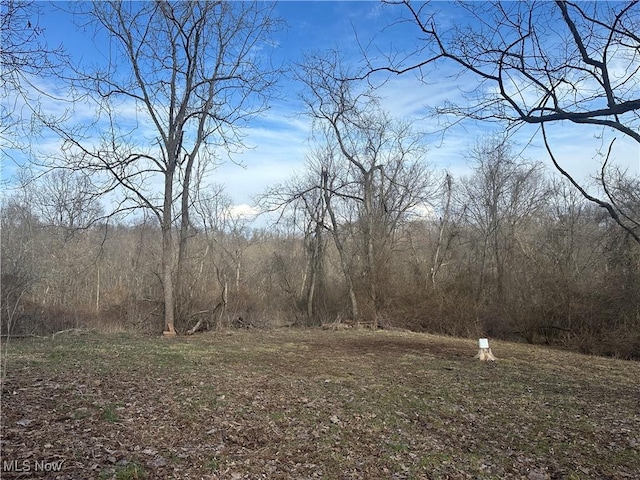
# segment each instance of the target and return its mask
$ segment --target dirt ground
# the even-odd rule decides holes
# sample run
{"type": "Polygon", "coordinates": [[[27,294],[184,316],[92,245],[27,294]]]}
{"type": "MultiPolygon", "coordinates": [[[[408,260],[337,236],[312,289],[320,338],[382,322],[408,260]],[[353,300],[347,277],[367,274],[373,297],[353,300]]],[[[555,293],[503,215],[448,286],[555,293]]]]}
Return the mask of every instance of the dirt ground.
{"type": "Polygon", "coordinates": [[[59,335],[54,338],[15,339],[3,345],[7,373],[2,385],[2,479],[156,479],[497,479],[640,479],[640,363],[588,356],[517,344],[491,342],[496,363],[475,361],[476,341],[404,332],[285,330],[216,332],[171,339],[130,335],[59,335]]]}

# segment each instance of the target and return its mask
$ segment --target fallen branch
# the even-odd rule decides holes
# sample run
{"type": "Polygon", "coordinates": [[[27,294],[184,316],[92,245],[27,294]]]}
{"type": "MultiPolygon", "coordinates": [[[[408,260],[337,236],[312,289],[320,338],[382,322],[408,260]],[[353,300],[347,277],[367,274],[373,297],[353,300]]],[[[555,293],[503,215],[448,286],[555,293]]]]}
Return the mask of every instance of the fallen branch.
{"type": "Polygon", "coordinates": [[[90,332],[90,331],[86,329],[76,328],[72,328],[64,330],[58,331],[52,334],[51,338],[55,338],[57,335],[62,334],[82,335],[91,333],[90,332]]]}

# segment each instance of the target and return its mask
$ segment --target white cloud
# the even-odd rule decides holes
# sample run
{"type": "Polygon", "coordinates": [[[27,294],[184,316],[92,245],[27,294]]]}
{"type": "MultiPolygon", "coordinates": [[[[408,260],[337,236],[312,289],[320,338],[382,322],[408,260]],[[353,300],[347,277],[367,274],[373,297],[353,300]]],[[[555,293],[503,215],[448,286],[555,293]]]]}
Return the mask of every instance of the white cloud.
{"type": "Polygon", "coordinates": [[[234,202],[251,204],[254,196],[261,194],[268,188],[284,182],[290,178],[293,172],[303,166],[308,149],[308,140],[310,132],[310,123],[304,118],[295,116],[297,105],[284,102],[277,105],[255,121],[254,126],[245,130],[246,137],[245,142],[248,146],[255,146],[233,157],[242,167],[231,161],[226,161],[207,176],[211,181],[222,184],[234,202]]]}
{"type": "MultiPolygon", "coordinates": [[[[382,104],[392,115],[413,119],[415,128],[429,133],[428,138],[428,162],[439,169],[447,168],[455,177],[470,174],[469,152],[476,142],[486,136],[501,130],[503,126],[497,123],[473,121],[466,119],[444,129],[444,122],[461,120],[452,116],[447,118],[425,117],[428,107],[442,106],[446,101],[464,104],[463,91],[468,90],[473,81],[468,74],[454,80],[449,69],[439,71],[440,82],[424,83],[411,74],[390,79],[381,90],[384,96],[382,104]]],[[[589,183],[599,172],[610,141],[616,137],[609,164],[627,170],[632,174],[640,175],[640,145],[622,133],[600,127],[566,122],[556,122],[547,126],[547,133],[554,154],[561,165],[581,183],[589,183]]],[[[558,174],[545,148],[538,125],[523,125],[512,134],[516,154],[520,153],[523,158],[540,162],[546,165],[552,174],[558,174]]]]}
{"type": "MultiPolygon", "coordinates": [[[[207,174],[206,181],[224,184],[239,214],[253,215],[252,197],[290,178],[293,173],[303,169],[309,149],[310,120],[299,115],[304,109],[292,90],[298,87],[290,83],[283,87],[288,98],[274,102],[272,108],[253,121],[245,131],[247,145],[255,146],[232,158],[245,167],[227,161],[207,174]]],[[[428,72],[422,81],[411,74],[390,77],[380,90],[382,106],[393,116],[412,120],[416,129],[429,132],[427,161],[438,169],[446,168],[457,177],[469,173],[468,152],[478,140],[500,128],[495,124],[473,122],[466,120],[443,131],[443,123],[449,119],[426,117],[429,107],[441,106],[447,101],[464,103],[463,92],[473,91],[476,82],[469,75],[453,76],[456,70],[445,63],[428,72]]],[[[602,160],[597,151],[605,151],[612,134],[600,129],[566,123],[559,123],[549,127],[548,131],[554,152],[563,166],[579,179],[586,180],[598,173],[602,160]]],[[[329,34],[322,32],[322,37],[344,45],[345,51],[357,49],[352,37],[352,19],[364,45],[366,33],[379,32],[381,24],[374,23],[383,8],[393,17],[407,12],[401,7],[366,3],[356,9],[350,4],[333,4],[330,8],[355,12],[352,18],[337,15],[329,34]],[[343,32],[346,36],[339,36],[334,32],[343,32]]],[[[513,137],[526,158],[541,161],[554,170],[535,126],[524,126],[513,137]]],[[[132,101],[119,106],[118,125],[124,129],[138,127],[136,134],[146,142],[155,137],[153,127],[132,101]]],[[[640,145],[619,135],[610,161],[640,175],[640,145]]],[[[292,46],[292,40],[310,42],[317,38],[316,19],[298,11],[298,21],[307,23],[305,28],[296,23],[296,31],[281,42],[293,59],[303,45],[292,46]]],[[[60,139],[51,135],[46,135],[36,143],[41,154],[59,153],[60,139]]],[[[74,111],[73,121],[92,122],[95,117],[95,104],[78,104],[74,111]]],[[[69,106],[63,102],[43,97],[43,108],[53,114],[64,113],[69,106]]],[[[65,90],[49,82],[38,86],[61,96],[66,95],[65,90]]],[[[146,183],[150,190],[160,189],[163,183],[156,178],[146,183]]],[[[389,38],[408,25],[399,25],[380,37],[389,38]]],[[[625,73],[620,66],[616,66],[615,78],[623,78],[625,73]]],[[[402,45],[408,39],[396,38],[393,45],[402,45]]],[[[6,176],[8,168],[3,166],[6,176]]]]}
{"type": "Polygon", "coordinates": [[[253,206],[245,204],[240,204],[238,205],[234,205],[229,208],[230,214],[233,218],[242,219],[250,219],[254,217],[260,213],[259,209],[253,206]]]}
{"type": "Polygon", "coordinates": [[[435,218],[435,211],[432,206],[425,203],[417,205],[412,208],[409,213],[417,217],[428,220],[435,218]]]}

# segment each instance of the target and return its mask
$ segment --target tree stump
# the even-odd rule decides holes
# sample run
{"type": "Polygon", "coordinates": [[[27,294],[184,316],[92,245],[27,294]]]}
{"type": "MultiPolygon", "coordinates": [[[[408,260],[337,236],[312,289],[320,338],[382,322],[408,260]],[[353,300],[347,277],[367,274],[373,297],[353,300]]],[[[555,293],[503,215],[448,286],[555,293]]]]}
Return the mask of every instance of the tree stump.
{"type": "Polygon", "coordinates": [[[488,339],[482,337],[479,341],[479,352],[473,357],[481,361],[495,361],[496,359],[491,350],[489,346],[488,339]]]}

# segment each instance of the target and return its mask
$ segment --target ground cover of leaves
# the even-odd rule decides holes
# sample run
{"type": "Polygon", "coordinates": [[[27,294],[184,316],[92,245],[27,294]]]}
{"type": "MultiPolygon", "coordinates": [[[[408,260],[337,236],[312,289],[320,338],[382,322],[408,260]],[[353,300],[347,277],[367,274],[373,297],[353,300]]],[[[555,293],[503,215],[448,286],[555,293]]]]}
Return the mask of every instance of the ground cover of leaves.
{"type": "Polygon", "coordinates": [[[2,355],[7,355],[6,376],[2,386],[2,478],[115,479],[167,478],[184,479],[491,479],[496,478],[541,479],[611,479],[640,478],[640,363],[579,355],[555,350],[501,342],[491,342],[497,363],[476,362],[476,341],[405,332],[290,330],[218,332],[170,339],[123,334],[111,335],[58,336],[54,338],[12,340],[2,355]]]}

